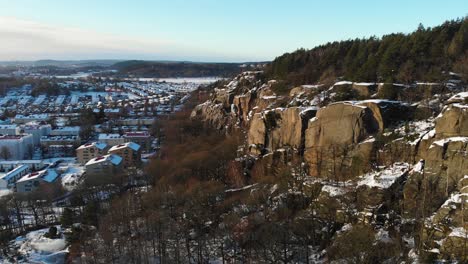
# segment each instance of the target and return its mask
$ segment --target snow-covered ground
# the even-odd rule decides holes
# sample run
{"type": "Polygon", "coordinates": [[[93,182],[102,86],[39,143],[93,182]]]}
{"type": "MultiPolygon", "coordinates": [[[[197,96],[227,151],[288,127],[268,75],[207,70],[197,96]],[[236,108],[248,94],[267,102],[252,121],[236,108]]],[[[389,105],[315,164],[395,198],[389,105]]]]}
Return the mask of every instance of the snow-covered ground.
{"type": "Polygon", "coordinates": [[[4,188],[0,189],[0,197],[5,196],[12,193],[12,191],[6,188],[2,189],[4,188]]]}
{"type": "Polygon", "coordinates": [[[390,187],[395,181],[409,171],[410,165],[406,163],[395,163],[390,167],[378,172],[374,172],[368,173],[360,177],[360,180],[357,185],[359,186],[378,187],[376,188],[386,189],[390,187]]]}
{"type": "MultiPolygon", "coordinates": [[[[351,190],[345,186],[327,184],[322,187],[322,192],[326,192],[328,193],[330,197],[340,196],[344,195],[351,190]]],[[[344,182],[343,184],[345,184],[344,182]]]]}
{"type": "MultiPolygon", "coordinates": [[[[11,243],[12,247],[16,248],[18,253],[24,258],[15,262],[10,262],[7,260],[0,260],[3,263],[52,263],[56,264],[65,263],[65,257],[68,252],[66,248],[66,242],[63,234],[57,239],[51,239],[44,236],[49,230],[48,228],[30,232],[23,236],[18,237],[13,241],[11,243]]],[[[58,233],[61,233],[61,228],[57,225],[58,233]]]]}
{"type": "Polygon", "coordinates": [[[77,164],[73,164],[75,165],[70,165],[66,171],[61,175],[62,186],[68,190],[72,190],[73,188],[77,186],[81,179],[81,177],[84,173],[85,170],[84,167],[77,164]]]}

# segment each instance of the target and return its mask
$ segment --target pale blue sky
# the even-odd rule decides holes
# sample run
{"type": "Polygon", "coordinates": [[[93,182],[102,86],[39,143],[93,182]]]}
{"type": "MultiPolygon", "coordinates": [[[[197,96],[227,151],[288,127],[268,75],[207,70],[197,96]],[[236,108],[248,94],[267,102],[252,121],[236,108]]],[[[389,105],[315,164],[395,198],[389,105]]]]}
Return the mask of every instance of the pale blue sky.
{"type": "Polygon", "coordinates": [[[95,59],[99,58],[132,59],[162,59],[208,61],[244,61],[267,60],[301,47],[308,48],[331,41],[397,32],[412,32],[420,22],[427,26],[437,25],[447,20],[468,15],[468,3],[464,0],[448,0],[444,1],[428,0],[399,0],[387,1],[369,0],[355,1],[321,0],[286,0],[282,1],[250,0],[200,0],[196,1],[126,0],[0,0],[0,60],[55,59],[95,59]]]}

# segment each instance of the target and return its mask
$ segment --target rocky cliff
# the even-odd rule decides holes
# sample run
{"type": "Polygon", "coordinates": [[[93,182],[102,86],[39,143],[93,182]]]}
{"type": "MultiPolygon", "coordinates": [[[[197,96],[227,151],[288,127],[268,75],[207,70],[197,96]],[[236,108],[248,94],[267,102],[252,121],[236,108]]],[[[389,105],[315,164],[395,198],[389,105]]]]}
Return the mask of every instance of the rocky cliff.
{"type": "MultiPolygon", "coordinates": [[[[389,84],[339,82],[329,87],[322,85],[304,85],[292,88],[286,93],[278,89],[277,80],[263,81],[260,72],[246,72],[233,79],[230,83],[213,91],[211,99],[195,108],[191,117],[202,119],[217,129],[238,130],[245,134],[245,143],[239,157],[267,167],[288,166],[296,175],[299,161],[303,184],[321,190],[312,197],[324,210],[316,209],[316,214],[325,219],[331,203],[339,212],[334,220],[342,225],[355,225],[360,222],[368,223],[377,232],[389,232],[392,243],[396,243],[396,230],[400,230],[399,238],[402,242],[408,256],[423,255],[439,259],[449,259],[455,255],[459,259],[467,259],[467,255],[460,249],[466,240],[465,207],[468,182],[468,165],[466,161],[468,141],[468,93],[459,92],[462,86],[437,84],[412,86],[389,84]],[[432,98],[420,98],[397,101],[385,99],[377,99],[382,89],[398,89],[398,94],[411,94],[417,89],[427,89],[432,98]]],[[[250,175],[248,167],[245,175],[250,175]]]]}

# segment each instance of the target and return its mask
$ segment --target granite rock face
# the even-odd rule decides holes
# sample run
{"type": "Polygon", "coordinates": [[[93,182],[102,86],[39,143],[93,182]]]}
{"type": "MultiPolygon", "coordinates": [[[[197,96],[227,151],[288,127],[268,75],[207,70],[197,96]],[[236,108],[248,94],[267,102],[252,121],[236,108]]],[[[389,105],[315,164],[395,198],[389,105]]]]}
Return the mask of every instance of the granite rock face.
{"type": "Polygon", "coordinates": [[[247,175],[275,175],[284,168],[291,169],[291,174],[298,178],[297,170],[306,175],[305,185],[316,200],[314,209],[318,217],[327,218],[334,209],[334,222],[348,224],[352,219],[380,227],[406,219],[406,223],[399,225],[399,230],[419,228],[409,220],[415,219],[425,225],[423,231],[418,233],[425,248],[442,258],[448,259],[452,256],[467,256],[460,245],[465,244],[468,226],[463,219],[468,219],[468,127],[468,93],[448,94],[445,86],[430,84],[421,84],[410,86],[394,84],[357,83],[341,81],[330,87],[319,85],[303,85],[292,88],[287,94],[275,95],[274,81],[259,83],[255,86],[242,86],[247,75],[231,83],[222,89],[215,90],[211,100],[196,107],[192,114],[192,118],[199,118],[215,128],[222,130],[228,127],[234,127],[244,133],[245,139],[240,160],[248,160],[250,165],[245,170],[247,175]],[[397,95],[391,97],[397,98],[407,93],[408,89],[417,98],[419,90],[426,96],[435,96],[432,100],[404,103],[399,101],[370,99],[384,94],[397,95]],[[354,90],[359,97],[367,100],[335,102],[332,94],[344,90],[354,90]]]}
{"type": "Polygon", "coordinates": [[[304,130],[303,126],[304,122],[304,118],[306,120],[315,114],[314,110],[309,110],[297,107],[292,107],[288,108],[279,108],[255,114],[253,117],[249,128],[247,140],[249,146],[257,146],[252,149],[254,154],[259,154],[258,147],[262,148],[267,152],[271,152],[283,148],[299,149],[303,143],[302,139],[304,130]]]}
{"type": "Polygon", "coordinates": [[[203,104],[197,105],[193,110],[191,114],[191,118],[196,118],[201,120],[208,124],[214,128],[219,130],[224,129],[226,125],[228,125],[230,119],[221,103],[217,104],[213,103],[209,101],[203,104]]]}
{"type": "Polygon", "coordinates": [[[458,103],[454,103],[445,107],[440,116],[436,121],[436,134],[438,138],[441,138],[457,136],[468,136],[468,105],[458,103]]]}

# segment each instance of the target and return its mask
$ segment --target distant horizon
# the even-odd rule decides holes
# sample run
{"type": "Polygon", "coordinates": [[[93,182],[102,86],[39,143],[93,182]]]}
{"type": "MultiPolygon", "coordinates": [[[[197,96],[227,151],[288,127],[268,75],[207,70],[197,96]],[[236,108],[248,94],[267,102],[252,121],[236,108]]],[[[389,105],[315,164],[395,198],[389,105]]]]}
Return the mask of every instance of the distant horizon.
{"type": "Polygon", "coordinates": [[[271,62],[271,60],[265,61],[202,61],[180,60],[169,60],[147,59],[85,59],[51,59],[45,58],[47,59],[27,60],[0,60],[0,63],[13,63],[17,62],[22,63],[30,63],[46,61],[63,62],[97,62],[101,61],[116,62],[132,61],[153,62],[158,62],[162,63],[166,62],[179,63],[199,63],[206,64],[210,63],[219,64],[232,64],[255,63],[266,63],[271,62]]]}
{"type": "Polygon", "coordinates": [[[399,33],[407,34],[417,29],[420,22],[426,27],[434,27],[446,21],[466,17],[466,2],[461,0],[435,1],[416,0],[411,2],[400,0],[383,3],[369,0],[351,1],[338,0],[327,2],[309,0],[292,0],[288,2],[274,2],[265,0],[225,2],[211,0],[189,1],[137,0],[133,1],[117,0],[90,1],[84,0],[72,5],[56,0],[37,1],[33,0],[14,1],[0,0],[1,7],[0,14],[0,61],[27,61],[50,60],[64,61],[79,60],[119,60],[176,61],[233,63],[269,61],[287,52],[292,52],[300,48],[309,49],[329,42],[399,33]]]}

